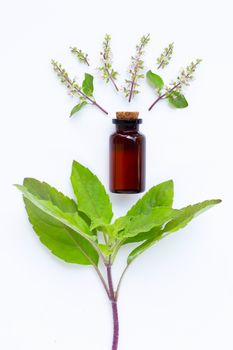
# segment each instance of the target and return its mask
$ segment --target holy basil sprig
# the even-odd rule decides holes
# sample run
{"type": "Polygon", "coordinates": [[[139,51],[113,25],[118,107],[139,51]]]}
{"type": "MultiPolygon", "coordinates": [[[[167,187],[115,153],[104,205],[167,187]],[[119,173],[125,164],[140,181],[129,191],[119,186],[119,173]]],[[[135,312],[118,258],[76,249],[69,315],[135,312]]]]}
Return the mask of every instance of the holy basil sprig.
{"type": "MultiPolygon", "coordinates": [[[[112,306],[114,328],[112,350],[118,350],[119,325],[117,304],[121,283],[127,269],[136,258],[156,243],[171,233],[183,228],[195,217],[204,211],[221,202],[219,199],[208,200],[179,209],[172,208],[174,191],[172,179],[153,187],[140,199],[133,206],[125,215],[112,222],[113,213],[110,199],[104,187],[98,178],[88,169],[74,160],[72,168],[71,181],[77,202],[66,196],[46,183],[32,178],[25,178],[22,185],[15,185],[22,193],[29,220],[40,240],[53,254],[66,262],[93,266],[101,281],[112,306]],[[112,276],[112,266],[121,247],[132,242],[139,244],[129,254],[126,265],[118,284],[114,288],[112,276]],[[99,265],[105,267],[106,271],[106,278],[98,265],[100,260],[104,263],[99,265]]],[[[83,90],[92,89],[87,83],[83,90]]]]}
{"type": "Polygon", "coordinates": [[[61,64],[54,60],[52,60],[51,63],[55,72],[56,72],[61,82],[62,83],[66,86],[69,92],[72,96],[78,96],[79,98],[79,103],[76,105],[74,107],[71,111],[70,116],[71,116],[77,112],[86,105],[90,104],[96,107],[106,114],[108,114],[108,112],[102,107],[97,103],[93,95],[94,89],[93,81],[93,77],[91,74],[85,73],[85,77],[83,81],[81,86],[77,83],[75,79],[71,79],[68,74],[67,71],[63,68],[61,64]]]}
{"type": "MultiPolygon", "coordinates": [[[[191,80],[193,79],[193,75],[196,70],[197,66],[199,65],[202,60],[197,58],[196,61],[192,62],[184,69],[183,68],[175,81],[171,81],[170,85],[164,86],[164,82],[161,76],[149,70],[146,75],[147,79],[150,84],[155,90],[158,96],[149,108],[149,111],[160,101],[166,98],[171,105],[176,108],[184,108],[188,106],[188,102],[182,92],[183,87],[189,85],[191,80]]],[[[157,60],[158,65],[157,69],[163,68],[168,65],[171,58],[173,51],[173,46],[171,43],[163,52],[161,56],[157,60]]]]}

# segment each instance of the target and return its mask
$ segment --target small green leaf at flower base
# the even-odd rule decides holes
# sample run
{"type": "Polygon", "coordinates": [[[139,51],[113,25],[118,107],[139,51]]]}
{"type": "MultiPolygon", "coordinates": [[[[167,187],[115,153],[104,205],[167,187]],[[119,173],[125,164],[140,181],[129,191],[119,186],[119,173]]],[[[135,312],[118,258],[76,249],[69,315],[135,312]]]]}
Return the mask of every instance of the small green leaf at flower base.
{"type": "Polygon", "coordinates": [[[84,94],[88,96],[92,96],[93,94],[94,89],[93,82],[93,76],[87,73],[85,73],[85,78],[82,84],[82,90],[84,94]]]}
{"type": "Polygon", "coordinates": [[[168,100],[171,105],[176,108],[186,108],[188,105],[188,103],[184,95],[176,91],[174,91],[168,96],[168,100]]]}
{"type": "Polygon", "coordinates": [[[70,113],[70,117],[71,117],[76,113],[82,109],[87,103],[86,101],[82,101],[82,102],[73,107],[73,108],[70,113]]]}
{"type": "Polygon", "coordinates": [[[163,88],[164,84],[163,79],[158,75],[154,73],[150,70],[149,70],[146,75],[147,79],[152,86],[157,89],[160,90],[163,88]]]}

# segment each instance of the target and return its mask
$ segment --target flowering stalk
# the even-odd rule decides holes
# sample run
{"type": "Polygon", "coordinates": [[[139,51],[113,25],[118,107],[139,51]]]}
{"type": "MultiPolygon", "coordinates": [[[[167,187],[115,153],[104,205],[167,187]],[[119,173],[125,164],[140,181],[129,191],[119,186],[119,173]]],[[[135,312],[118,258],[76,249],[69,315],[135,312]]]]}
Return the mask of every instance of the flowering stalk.
{"type": "Polygon", "coordinates": [[[173,92],[180,93],[183,86],[188,86],[190,82],[193,78],[193,75],[196,70],[197,66],[199,65],[202,60],[197,58],[195,62],[191,62],[191,64],[181,71],[180,75],[178,76],[176,81],[172,81],[169,85],[165,87],[165,92],[160,94],[156,100],[151,105],[148,110],[150,111],[160,100],[168,98],[173,92]]]}
{"type": "Polygon", "coordinates": [[[111,36],[108,34],[106,34],[104,38],[103,45],[103,50],[101,53],[100,51],[102,66],[98,68],[101,73],[102,71],[102,78],[108,83],[110,80],[117,91],[119,91],[119,89],[115,82],[117,78],[118,73],[112,67],[112,53],[110,45],[111,36]]]}
{"type": "MultiPolygon", "coordinates": [[[[82,87],[78,85],[74,78],[73,81],[69,76],[65,69],[63,68],[61,64],[60,64],[54,60],[52,60],[51,63],[61,82],[62,83],[66,86],[72,96],[79,96],[81,103],[81,107],[85,105],[86,104],[90,104],[95,106],[100,109],[100,110],[106,114],[108,114],[108,112],[102,107],[97,103],[92,94],[93,88],[92,86],[92,91],[86,92],[88,91],[86,87],[84,85],[84,81],[82,87]]],[[[91,77],[90,75],[87,76],[91,77]]]]}
{"type": "Polygon", "coordinates": [[[88,59],[88,54],[84,53],[82,50],[78,49],[75,47],[70,47],[71,53],[75,55],[77,57],[79,61],[88,65],[88,66],[90,65],[88,59]]]}
{"type": "Polygon", "coordinates": [[[163,51],[161,55],[157,58],[156,63],[157,61],[157,69],[161,69],[160,68],[164,69],[169,63],[169,62],[171,59],[173,52],[174,47],[174,43],[170,43],[163,51]]]}
{"type": "Polygon", "coordinates": [[[142,57],[144,53],[144,49],[146,45],[149,42],[150,38],[150,34],[146,35],[145,35],[140,39],[140,43],[136,46],[136,55],[131,57],[131,65],[129,71],[130,79],[125,80],[126,84],[126,87],[124,87],[124,91],[126,98],[127,96],[130,103],[134,95],[139,93],[139,90],[137,89],[138,85],[139,87],[138,80],[143,78],[144,74],[139,73],[144,69],[144,63],[142,59],[142,57]]]}

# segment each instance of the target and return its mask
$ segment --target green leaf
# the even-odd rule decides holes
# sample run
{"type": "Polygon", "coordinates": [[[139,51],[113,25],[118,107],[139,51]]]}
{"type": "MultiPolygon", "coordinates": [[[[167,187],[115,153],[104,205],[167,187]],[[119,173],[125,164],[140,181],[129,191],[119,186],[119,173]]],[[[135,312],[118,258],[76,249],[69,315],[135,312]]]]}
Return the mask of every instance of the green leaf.
{"type": "Polygon", "coordinates": [[[155,238],[149,239],[144,242],[133,250],[129,255],[127,261],[128,266],[131,263],[141,254],[146,250],[152,246],[158,241],[161,239],[161,235],[159,235],[155,238]]]}
{"type": "Polygon", "coordinates": [[[70,117],[71,117],[76,113],[81,110],[84,106],[88,104],[86,101],[82,101],[82,102],[73,107],[73,108],[70,113],[70,117]]]}
{"type": "Polygon", "coordinates": [[[88,235],[93,235],[93,233],[90,229],[89,225],[82,214],[78,212],[77,205],[73,199],[71,199],[44,182],[41,182],[35,179],[31,178],[25,178],[24,181],[23,186],[18,185],[17,187],[23,192],[23,191],[29,195],[33,195],[34,196],[33,200],[36,202],[37,199],[41,201],[42,205],[50,210],[54,212],[54,215],[61,215],[66,219],[70,220],[70,223],[76,225],[77,229],[88,235]]]}
{"type": "Polygon", "coordinates": [[[218,199],[214,199],[212,200],[208,200],[192,205],[190,205],[179,210],[179,214],[164,227],[163,232],[174,232],[184,227],[194,218],[198,215],[207,210],[213,206],[221,202],[222,201],[218,199]]]}
{"type": "Polygon", "coordinates": [[[177,215],[179,211],[171,208],[159,207],[155,207],[147,214],[138,215],[134,217],[132,217],[130,221],[126,224],[124,231],[122,231],[120,235],[125,238],[136,236],[137,234],[150,231],[152,228],[159,227],[166,224],[177,215]]]}
{"type": "Polygon", "coordinates": [[[171,105],[176,108],[186,108],[188,105],[188,103],[184,95],[176,91],[174,91],[168,96],[168,100],[171,105]]]}
{"type": "Polygon", "coordinates": [[[113,215],[112,210],[112,206],[108,195],[104,187],[100,181],[90,170],[74,160],[72,168],[71,180],[74,191],[78,201],[78,207],[79,211],[83,212],[88,216],[92,223],[90,228],[92,229],[109,224],[111,220],[113,215]]]}
{"type": "Polygon", "coordinates": [[[171,233],[176,231],[184,227],[194,218],[206,210],[217,204],[222,201],[218,199],[216,200],[207,200],[203,202],[183,208],[179,210],[179,214],[175,216],[175,218],[169,221],[166,225],[164,229],[154,232],[154,236],[148,239],[136,248],[129,254],[127,262],[129,264],[137,257],[141,254],[146,250],[152,246],[158,241],[165,237],[164,233],[171,233]]]}
{"type": "Polygon", "coordinates": [[[121,217],[120,217],[115,220],[113,224],[109,225],[106,227],[109,233],[110,231],[111,233],[111,235],[117,237],[120,232],[125,229],[127,223],[130,221],[131,217],[130,217],[126,215],[121,217]]]}
{"type": "Polygon", "coordinates": [[[77,205],[73,199],[71,199],[48,184],[44,182],[41,182],[33,178],[25,178],[23,184],[23,185],[30,193],[38,198],[38,199],[50,201],[56,206],[63,211],[73,213],[77,212],[77,205]]]}
{"type": "Polygon", "coordinates": [[[85,73],[85,79],[83,81],[82,86],[82,90],[84,93],[84,94],[88,96],[92,96],[93,94],[94,89],[93,82],[93,76],[87,73],[85,73]]]}
{"type": "MultiPolygon", "coordinates": [[[[115,222],[110,226],[113,231],[115,236],[124,229],[126,225],[131,219],[134,216],[145,214],[148,214],[153,208],[162,206],[163,207],[172,207],[174,191],[174,186],[172,180],[168,180],[153,187],[145,193],[143,197],[136,202],[127,213],[126,215],[119,218],[115,220],[115,222]]],[[[138,241],[137,237],[133,237],[123,242],[126,243],[138,241]]]]}
{"type": "Polygon", "coordinates": [[[134,216],[143,214],[147,214],[155,207],[172,207],[173,202],[174,190],[174,185],[172,180],[171,180],[158,184],[159,185],[153,187],[148,191],[144,195],[142,198],[137,201],[127,213],[127,216],[134,216]]]}
{"type": "Polygon", "coordinates": [[[158,75],[154,73],[150,70],[146,73],[146,75],[147,79],[152,86],[157,89],[160,90],[163,88],[164,84],[163,79],[158,75]]]}
{"type": "Polygon", "coordinates": [[[37,207],[25,198],[24,200],[26,209],[30,222],[33,226],[34,230],[39,237],[41,242],[55,255],[66,262],[80,264],[85,265],[89,265],[93,264],[98,265],[98,254],[90,243],[76,232],[44,212],[37,207]]]}
{"type": "Polygon", "coordinates": [[[160,234],[161,234],[162,230],[162,226],[158,226],[153,228],[147,232],[142,232],[138,234],[135,236],[130,237],[124,240],[123,244],[126,244],[140,242],[154,238],[160,234]]]}
{"type": "Polygon", "coordinates": [[[98,264],[98,255],[91,242],[96,241],[96,237],[91,232],[86,222],[79,216],[75,202],[45,183],[42,183],[34,179],[24,179],[24,186],[16,185],[16,186],[23,194],[25,204],[29,219],[35,231],[40,238],[41,242],[47,246],[51,251],[55,255],[67,262],[87,265],[92,264],[98,264]]]}
{"type": "Polygon", "coordinates": [[[111,250],[109,250],[107,245],[103,244],[98,244],[99,247],[101,251],[104,255],[104,256],[109,257],[107,256],[111,255],[111,250]]]}

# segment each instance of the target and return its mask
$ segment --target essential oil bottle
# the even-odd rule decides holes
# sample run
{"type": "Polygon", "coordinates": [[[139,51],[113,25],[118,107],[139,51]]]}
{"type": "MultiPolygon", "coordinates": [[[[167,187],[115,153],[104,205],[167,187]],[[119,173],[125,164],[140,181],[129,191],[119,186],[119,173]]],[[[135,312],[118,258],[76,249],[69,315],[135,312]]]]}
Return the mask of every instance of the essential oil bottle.
{"type": "Polygon", "coordinates": [[[139,132],[139,126],[142,122],[142,119],[138,119],[139,113],[137,112],[116,112],[116,119],[111,120],[116,127],[116,131],[110,137],[110,159],[109,163],[110,167],[110,191],[114,193],[139,193],[145,191],[145,146],[146,148],[145,136],[139,132]]]}

